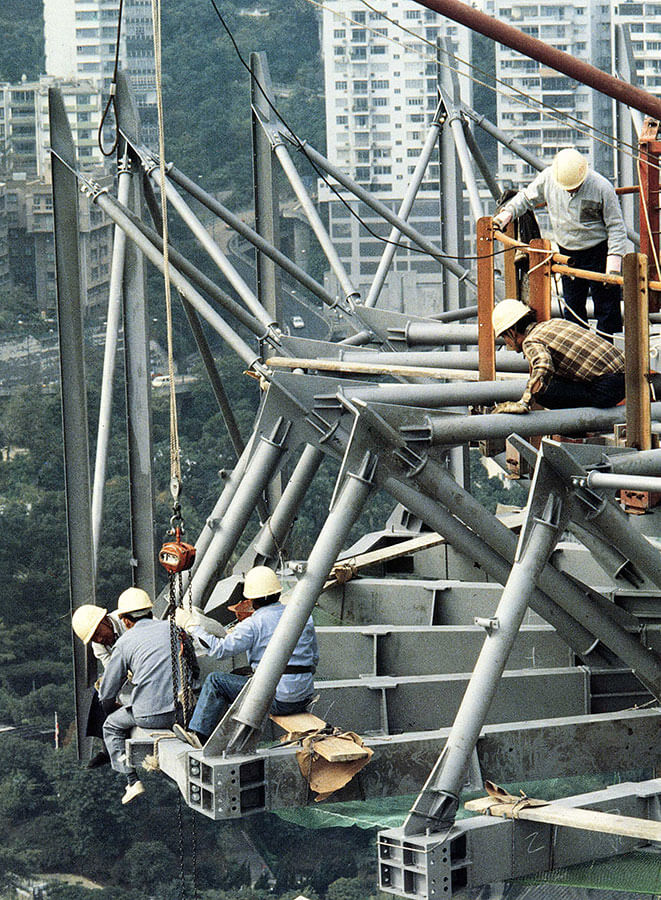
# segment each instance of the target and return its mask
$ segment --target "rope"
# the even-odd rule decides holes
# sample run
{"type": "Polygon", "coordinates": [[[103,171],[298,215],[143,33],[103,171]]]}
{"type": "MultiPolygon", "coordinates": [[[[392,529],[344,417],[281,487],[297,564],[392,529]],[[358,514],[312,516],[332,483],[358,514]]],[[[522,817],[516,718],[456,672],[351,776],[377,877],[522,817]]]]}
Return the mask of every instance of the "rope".
{"type": "Polygon", "coordinates": [[[169,269],[169,251],[165,161],[163,100],[162,95],[161,20],[161,0],[152,0],[156,92],[157,98],[160,187],[161,204],[165,298],[170,408],[170,469],[172,498],[177,500],[181,478],[181,470],[174,373],[172,322],[172,308],[169,269]]]}

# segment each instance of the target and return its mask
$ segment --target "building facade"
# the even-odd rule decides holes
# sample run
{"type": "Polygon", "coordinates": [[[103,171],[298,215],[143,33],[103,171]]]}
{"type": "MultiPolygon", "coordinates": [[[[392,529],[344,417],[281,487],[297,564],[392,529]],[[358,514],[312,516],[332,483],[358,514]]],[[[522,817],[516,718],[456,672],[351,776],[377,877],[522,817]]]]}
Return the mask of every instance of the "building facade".
{"type": "MultiPolygon", "coordinates": [[[[322,50],[325,77],[327,152],[329,159],[394,211],[398,210],[430,129],[438,103],[436,39],[451,38],[453,49],[462,60],[470,60],[470,41],[468,31],[410,0],[374,4],[374,11],[352,0],[331,0],[324,7],[322,23],[322,50]]],[[[390,226],[344,191],[343,197],[369,230],[349,211],[323,181],[319,182],[319,199],[328,206],[330,235],[354,285],[365,299],[386,244],[379,237],[388,238],[390,226]]],[[[439,310],[442,275],[438,263],[416,252],[399,248],[378,305],[423,314],[439,310]]],[[[437,150],[430,162],[410,217],[411,224],[437,244],[440,237],[439,165],[437,150]]],[[[330,286],[339,291],[332,276],[330,286]]],[[[470,103],[470,88],[464,98],[470,103]]]]}

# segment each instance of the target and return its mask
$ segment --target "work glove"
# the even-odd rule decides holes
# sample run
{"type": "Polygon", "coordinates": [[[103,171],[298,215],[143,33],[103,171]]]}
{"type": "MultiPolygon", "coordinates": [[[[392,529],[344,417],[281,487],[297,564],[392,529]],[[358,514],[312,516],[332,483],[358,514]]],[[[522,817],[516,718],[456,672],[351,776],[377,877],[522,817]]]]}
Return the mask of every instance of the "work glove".
{"type": "Polygon", "coordinates": [[[178,606],[175,611],[175,622],[178,627],[185,630],[195,625],[199,625],[200,623],[199,615],[196,609],[189,610],[178,606]]]}
{"type": "Polygon", "coordinates": [[[495,228],[502,231],[512,220],[513,217],[511,212],[505,209],[500,211],[497,215],[493,217],[492,221],[495,228]]]}
{"type": "Polygon", "coordinates": [[[611,275],[620,275],[622,267],[622,257],[618,255],[608,255],[606,259],[606,274],[611,275]]]}
{"type": "Polygon", "coordinates": [[[492,412],[498,414],[502,413],[509,414],[525,414],[529,412],[529,407],[524,401],[520,400],[518,401],[507,401],[496,405],[492,412]]]}

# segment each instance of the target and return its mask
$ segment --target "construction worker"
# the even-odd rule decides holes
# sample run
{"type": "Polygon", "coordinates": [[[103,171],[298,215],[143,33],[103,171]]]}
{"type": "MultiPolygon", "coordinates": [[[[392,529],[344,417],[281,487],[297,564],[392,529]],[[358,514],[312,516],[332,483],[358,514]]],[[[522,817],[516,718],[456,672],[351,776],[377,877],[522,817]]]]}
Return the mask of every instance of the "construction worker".
{"type": "MultiPolygon", "coordinates": [[[[72,616],[72,627],[76,635],[85,645],[90,644],[95,658],[99,660],[104,668],[110,659],[113,648],[119,636],[126,630],[116,612],[108,612],[105,608],[90,604],[84,604],[76,609],[72,616]]],[[[91,698],[86,727],[86,736],[103,738],[102,728],[105,717],[95,688],[91,698]]],[[[87,768],[96,768],[110,763],[110,758],[104,746],[87,764],[87,768]]]]}
{"type": "MultiPolygon", "coordinates": [[[[565,148],[557,153],[551,165],[540,172],[528,187],[520,191],[506,203],[493,219],[495,228],[503,229],[513,218],[517,218],[540,203],[546,203],[554,239],[560,252],[570,258],[570,265],[575,268],[611,274],[620,274],[627,240],[626,229],[618,199],[613,187],[607,179],[589,168],[588,162],[576,148],[565,148]]],[[[606,336],[623,330],[620,305],[622,297],[620,286],[563,275],[564,317],[587,327],[586,299],[591,290],[598,331],[606,336]]]]}
{"type": "Polygon", "coordinates": [[[153,620],[152,602],[146,591],[133,587],[123,591],[118,600],[117,614],[127,631],[117,640],[99,687],[99,698],[107,714],[103,727],[103,735],[113,770],[126,776],[127,785],[121,802],[126,804],[144,792],[144,787],[134,768],[125,761],[125,742],[135,726],[150,729],[164,730],[171,729],[175,716],[172,657],[169,620],[153,620]],[[130,706],[117,707],[116,698],[130,670],[133,688],[130,706]]]}
{"type": "Polygon", "coordinates": [[[509,401],[497,405],[492,412],[522,414],[527,413],[533,400],[542,407],[551,408],[590,407],[607,408],[617,405],[625,395],[624,355],[610,343],[593,332],[572,322],[557,318],[537,323],[535,312],[516,299],[505,299],[495,306],[492,316],[495,335],[503,338],[508,348],[524,355],[530,366],[530,374],[524,393],[519,401],[509,401]]]}
{"type": "MultiPolygon", "coordinates": [[[[282,588],[276,573],[268,567],[256,566],[246,574],[243,591],[244,598],[252,603],[253,612],[240,619],[237,625],[222,638],[212,635],[201,626],[195,611],[178,609],[175,614],[177,624],[191,633],[206,649],[210,657],[222,659],[246,652],[249,665],[254,670],[260,661],[285,609],[280,600],[282,588]]],[[[275,697],[270,712],[283,715],[303,712],[312,699],[314,674],[318,660],[317,638],[313,622],[310,616],[293,651],[290,661],[278,683],[275,697]]],[[[204,744],[248,680],[249,676],[222,672],[212,672],[206,678],[187,731],[176,724],[173,729],[177,735],[198,749],[204,744]]]]}

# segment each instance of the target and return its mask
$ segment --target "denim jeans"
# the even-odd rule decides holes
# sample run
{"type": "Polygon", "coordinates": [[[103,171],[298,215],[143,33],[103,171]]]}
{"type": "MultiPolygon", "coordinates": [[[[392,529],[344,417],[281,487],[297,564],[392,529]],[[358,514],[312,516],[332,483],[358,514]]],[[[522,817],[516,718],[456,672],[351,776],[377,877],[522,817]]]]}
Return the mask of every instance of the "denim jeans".
{"type": "Polygon", "coordinates": [[[103,739],[111,761],[112,768],[119,773],[127,775],[136,769],[126,764],[125,742],[133,728],[137,726],[149,730],[166,730],[171,728],[175,719],[174,711],[147,717],[135,717],[131,707],[122,707],[109,715],[103,724],[103,739]]]}
{"type": "MultiPolygon", "coordinates": [[[[563,314],[566,319],[583,325],[587,322],[586,305],[588,293],[592,294],[595,315],[598,330],[606,334],[611,335],[622,330],[621,305],[622,294],[620,286],[581,279],[563,275],[562,279],[564,299],[567,307],[563,314]],[[572,316],[572,311],[577,314],[572,316]]],[[[608,251],[607,240],[585,250],[570,250],[560,247],[560,252],[570,257],[570,265],[575,268],[605,273],[608,251]]]]}
{"type": "MultiPolygon", "coordinates": [[[[189,723],[189,729],[205,737],[209,736],[222,718],[248,681],[248,677],[222,672],[212,672],[206,678],[201,691],[193,714],[189,723]]],[[[304,711],[310,697],[306,697],[295,701],[281,701],[273,699],[270,709],[270,713],[283,715],[296,713],[304,711]]]]}

